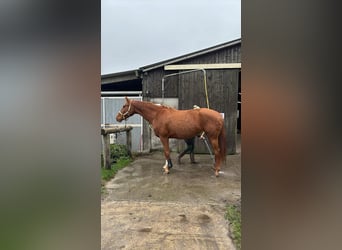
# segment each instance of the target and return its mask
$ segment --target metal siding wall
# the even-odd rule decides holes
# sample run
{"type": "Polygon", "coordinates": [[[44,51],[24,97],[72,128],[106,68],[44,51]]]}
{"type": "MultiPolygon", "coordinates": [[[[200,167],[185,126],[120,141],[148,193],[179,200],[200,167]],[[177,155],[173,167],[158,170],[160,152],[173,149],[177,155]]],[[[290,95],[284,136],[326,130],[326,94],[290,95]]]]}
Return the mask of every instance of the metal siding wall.
{"type": "MultiPolygon", "coordinates": [[[[101,125],[107,124],[114,125],[124,125],[124,122],[120,123],[116,122],[116,115],[123,105],[125,101],[124,97],[101,97],[101,125]]],[[[141,116],[137,115],[133,115],[133,116],[129,118],[126,122],[127,125],[133,125],[132,136],[132,151],[136,152],[141,151],[142,137],[142,120],[141,116]]],[[[124,132],[115,134],[116,143],[121,144],[126,144],[126,133],[124,132]]],[[[141,100],[141,97],[127,97],[134,100],[141,100]]]]}

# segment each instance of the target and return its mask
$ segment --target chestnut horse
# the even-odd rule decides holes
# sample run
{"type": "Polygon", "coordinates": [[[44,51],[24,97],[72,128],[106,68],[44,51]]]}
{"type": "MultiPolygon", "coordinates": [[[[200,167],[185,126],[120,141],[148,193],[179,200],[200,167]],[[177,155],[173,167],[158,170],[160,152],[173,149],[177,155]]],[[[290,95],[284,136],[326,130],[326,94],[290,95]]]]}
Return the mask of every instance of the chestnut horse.
{"type": "Polygon", "coordinates": [[[153,129],[156,136],[159,137],[164,149],[164,153],[166,161],[165,165],[163,166],[165,173],[169,173],[169,169],[172,168],[172,162],[170,158],[169,138],[186,139],[194,137],[204,131],[209,139],[215,155],[215,164],[214,168],[216,177],[218,177],[220,169],[221,162],[226,160],[226,141],[224,121],[220,113],[211,109],[203,108],[187,110],[177,110],[173,108],[149,102],[132,100],[125,97],[126,101],[122,108],[117,114],[116,119],[119,123],[124,120],[135,114],[138,114],[148,121],[150,125],[153,129]]]}

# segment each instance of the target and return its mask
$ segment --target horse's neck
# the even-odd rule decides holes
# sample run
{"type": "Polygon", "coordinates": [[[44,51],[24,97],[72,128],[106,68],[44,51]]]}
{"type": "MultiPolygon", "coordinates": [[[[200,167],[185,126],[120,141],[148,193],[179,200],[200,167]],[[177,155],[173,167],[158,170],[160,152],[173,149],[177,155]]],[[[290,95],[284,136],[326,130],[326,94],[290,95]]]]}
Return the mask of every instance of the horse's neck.
{"type": "Polygon", "coordinates": [[[153,119],[155,118],[157,113],[159,112],[162,107],[152,103],[145,102],[139,101],[135,101],[134,104],[135,112],[140,115],[146,120],[150,123],[152,123],[153,119]]]}

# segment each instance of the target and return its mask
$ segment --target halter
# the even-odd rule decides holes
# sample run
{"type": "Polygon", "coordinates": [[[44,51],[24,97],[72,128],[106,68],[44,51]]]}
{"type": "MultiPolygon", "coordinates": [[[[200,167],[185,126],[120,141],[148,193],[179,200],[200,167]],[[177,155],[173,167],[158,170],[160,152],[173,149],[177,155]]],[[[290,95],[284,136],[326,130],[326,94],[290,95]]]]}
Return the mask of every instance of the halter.
{"type": "Polygon", "coordinates": [[[129,112],[131,108],[131,102],[130,102],[128,110],[124,113],[122,113],[120,109],[119,113],[122,117],[125,121],[129,116],[125,117],[127,115],[129,115],[129,112]]]}

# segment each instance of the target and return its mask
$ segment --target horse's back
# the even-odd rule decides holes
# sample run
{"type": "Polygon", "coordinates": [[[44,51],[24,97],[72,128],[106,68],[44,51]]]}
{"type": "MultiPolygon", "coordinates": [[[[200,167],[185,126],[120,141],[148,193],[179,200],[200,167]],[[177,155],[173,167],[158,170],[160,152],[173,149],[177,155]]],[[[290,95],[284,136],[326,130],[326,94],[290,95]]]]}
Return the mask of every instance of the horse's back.
{"type": "Polygon", "coordinates": [[[215,134],[219,133],[220,132],[224,125],[224,120],[221,114],[218,112],[214,110],[205,108],[201,108],[200,110],[199,108],[199,115],[200,119],[203,129],[207,134],[212,132],[215,134]]]}
{"type": "Polygon", "coordinates": [[[165,112],[165,117],[168,117],[170,121],[174,122],[176,121],[180,121],[184,123],[188,123],[193,125],[195,124],[214,123],[217,125],[223,125],[224,120],[221,114],[218,112],[214,110],[206,108],[199,108],[201,109],[180,110],[172,109],[163,111],[165,112]]]}
{"type": "Polygon", "coordinates": [[[205,117],[221,121],[223,122],[223,117],[220,113],[215,110],[210,109],[206,108],[202,108],[200,109],[199,110],[199,114],[203,116],[204,117],[205,117]]]}

